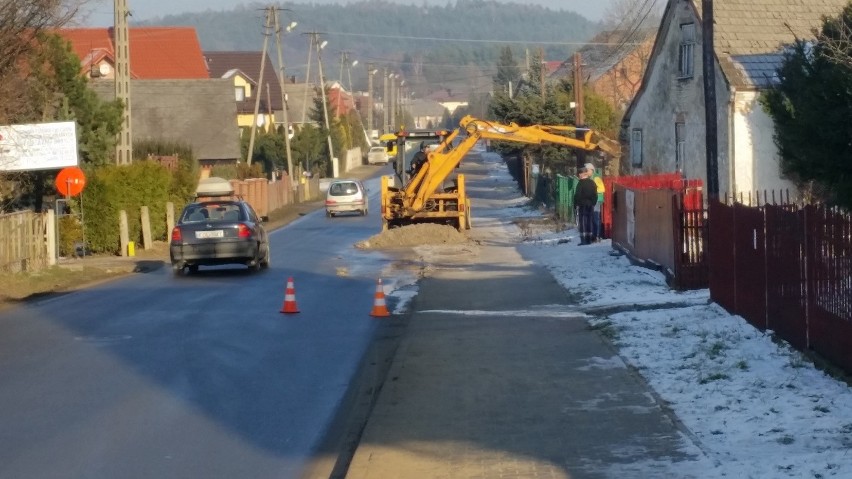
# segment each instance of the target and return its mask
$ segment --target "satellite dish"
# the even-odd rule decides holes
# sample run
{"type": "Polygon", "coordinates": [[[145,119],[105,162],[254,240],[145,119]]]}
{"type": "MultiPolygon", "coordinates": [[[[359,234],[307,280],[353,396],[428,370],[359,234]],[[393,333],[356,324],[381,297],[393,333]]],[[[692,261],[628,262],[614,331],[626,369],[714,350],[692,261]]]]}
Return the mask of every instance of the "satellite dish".
{"type": "Polygon", "coordinates": [[[109,74],[111,70],[111,68],[109,64],[105,63],[101,63],[99,66],[99,72],[101,76],[105,76],[109,74]]]}

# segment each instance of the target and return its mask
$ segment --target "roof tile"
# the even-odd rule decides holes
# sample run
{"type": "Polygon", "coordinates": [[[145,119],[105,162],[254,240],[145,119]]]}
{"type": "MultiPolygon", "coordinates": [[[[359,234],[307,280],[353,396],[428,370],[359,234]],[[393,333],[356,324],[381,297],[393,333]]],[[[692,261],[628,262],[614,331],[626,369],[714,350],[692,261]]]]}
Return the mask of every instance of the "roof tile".
{"type": "MultiPolygon", "coordinates": [[[[131,77],[137,79],[196,79],[209,78],[204,59],[195,29],[191,27],[134,27],[129,29],[131,77]]],[[[107,51],[114,57],[113,28],[73,28],[58,30],[59,34],[71,43],[73,50],[81,60],[87,57],[93,50],[102,49],[107,51]]]]}
{"type": "MultiPolygon", "coordinates": [[[[775,78],[775,71],[781,63],[783,50],[798,38],[813,38],[813,29],[821,27],[823,16],[837,16],[850,0],[714,0],[714,47],[723,70],[731,83],[736,86],[759,87],[767,85],[767,78],[775,78]]],[[[693,0],[696,10],[700,16],[702,9],[702,0],[693,0]]]]}

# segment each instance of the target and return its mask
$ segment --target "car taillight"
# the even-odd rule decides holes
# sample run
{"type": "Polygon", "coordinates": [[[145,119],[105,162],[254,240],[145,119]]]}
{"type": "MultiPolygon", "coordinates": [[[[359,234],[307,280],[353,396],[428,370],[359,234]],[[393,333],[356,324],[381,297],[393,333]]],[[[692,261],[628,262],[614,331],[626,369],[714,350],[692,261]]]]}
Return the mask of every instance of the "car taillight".
{"type": "Polygon", "coordinates": [[[246,224],[240,223],[238,226],[238,237],[241,238],[247,238],[251,237],[252,233],[252,230],[246,224]]]}
{"type": "Polygon", "coordinates": [[[336,204],[336,201],[334,200],[327,199],[325,202],[326,205],[331,205],[336,204]]]}
{"type": "Polygon", "coordinates": [[[181,231],[179,227],[174,227],[172,231],[171,240],[174,242],[178,242],[182,241],[182,235],[181,231]]]}

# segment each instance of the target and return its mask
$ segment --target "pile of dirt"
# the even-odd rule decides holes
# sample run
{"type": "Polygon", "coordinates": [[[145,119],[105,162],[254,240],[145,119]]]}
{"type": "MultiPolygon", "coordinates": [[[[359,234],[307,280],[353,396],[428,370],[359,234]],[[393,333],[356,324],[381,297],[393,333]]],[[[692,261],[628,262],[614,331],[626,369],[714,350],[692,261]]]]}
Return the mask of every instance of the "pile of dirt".
{"type": "Polygon", "coordinates": [[[468,241],[467,236],[451,226],[425,223],[421,223],[390,229],[372,237],[365,241],[359,243],[355,246],[361,249],[376,249],[443,244],[461,244],[468,241]]]}

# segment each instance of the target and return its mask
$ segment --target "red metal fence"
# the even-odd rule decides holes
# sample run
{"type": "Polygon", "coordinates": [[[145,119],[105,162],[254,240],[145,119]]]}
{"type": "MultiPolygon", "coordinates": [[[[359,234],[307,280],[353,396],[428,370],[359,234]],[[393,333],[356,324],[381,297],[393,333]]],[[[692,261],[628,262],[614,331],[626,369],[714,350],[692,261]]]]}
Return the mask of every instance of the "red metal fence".
{"type": "Polygon", "coordinates": [[[710,202],[710,298],[732,313],[739,315],[761,330],[770,330],[800,350],[810,349],[848,371],[852,371],[852,219],[849,214],[820,206],[766,205],[753,207],[710,202]]]}
{"type": "Polygon", "coordinates": [[[673,197],[672,214],[672,220],[674,239],[674,274],[672,280],[672,286],[677,289],[699,289],[709,287],[709,278],[708,245],[709,241],[708,226],[708,211],[703,205],[701,191],[695,188],[688,188],[673,197]]]}
{"type": "Polygon", "coordinates": [[[702,181],[695,179],[685,179],[678,173],[667,173],[651,175],[602,177],[605,186],[604,203],[602,222],[604,229],[604,238],[610,238],[612,225],[613,184],[618,184],[636,191],[642,190],[663,189],[685,192],[682,203],[686,209],[693,210],[704,208],[701,193],[702,181]]]}
{"type": "Polygon", "coordinates": [[[677,289],[691,289],[706,288],[708,284],[707,242],[707,211],[704,207],[700,180],[684,180],[677,174],[635,177],[605,178],[606,191],[604,212],[606,235],[611,238],[614,246],[624,251],[637,261],[658,266],[667,276],[670,285],[677,289]]]}

